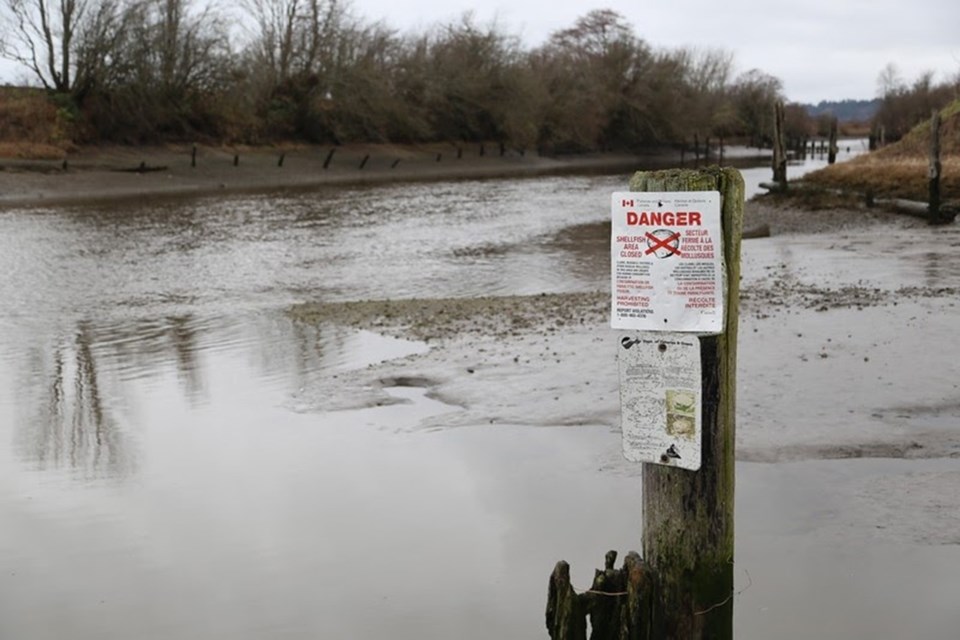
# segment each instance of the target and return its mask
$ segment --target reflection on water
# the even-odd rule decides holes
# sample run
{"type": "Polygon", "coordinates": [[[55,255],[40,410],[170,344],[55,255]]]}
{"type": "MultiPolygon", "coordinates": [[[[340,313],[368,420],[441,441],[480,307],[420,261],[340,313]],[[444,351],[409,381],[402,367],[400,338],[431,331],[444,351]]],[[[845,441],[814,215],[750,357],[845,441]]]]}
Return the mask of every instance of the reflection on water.
{"type": "Polygon", "coordinates": [[[20,378],[28,383],[20,393],[20,398],[31,397],[35,413],[18,420],[18,439],[25,460],[32,461],[41,469],[70,467],[89,477],[123,475],[131,466],[122,426],[113,408],[105,398],[101,372],[91,347],[92,338],[89,323],[80,323],[71,339],[63,338],[53,342],[49,353],[35,352],[32,360],[33,370],[20,378]]]}

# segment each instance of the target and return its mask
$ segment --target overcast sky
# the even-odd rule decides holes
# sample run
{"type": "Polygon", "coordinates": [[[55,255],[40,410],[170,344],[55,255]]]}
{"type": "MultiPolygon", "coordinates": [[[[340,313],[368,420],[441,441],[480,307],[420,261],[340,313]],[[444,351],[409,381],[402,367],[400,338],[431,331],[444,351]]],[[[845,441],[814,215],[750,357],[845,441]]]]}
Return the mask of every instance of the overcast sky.
{"type": "Polygon", "coordinates": [[[758,68],[780,78],[790,101],[817,102],[823,99],[869,99],[875,97],[877,75],[888,62],[894,62],[905,79],[911,80],[925,70],[937,71],[939,81],[960,72],[960,0],[808,0],[788,3],[766,0],[492,0],[352,0],[355,11],[368,19],[383,19],[388,25],[405,30],[454,19],[469,9],[483,22],[496,18],[508,32],[521,36],[528,46],[540,45],[554,30],[566,28],[591,9],[611,8],[625,17],[637,35],[655,47],[699,46],[724,48],[733,52],[738,71],[758,68]]]}
{"type": "MultiPolygon", "coordinates": [[[[960,0],[808,0],[791,4],[767,0],[468,0],[348,0],[357,14],[371,21],[379,20],[402,31],[425,28],[434,24],[458,19],[463,13],[471,10],[482,24],[496,19],[506,32],[520,36],[527,47],[539,45],[555,30],[566,28],[592,9],[610,8],[622,14],[634,28],[637,35],[655,47],[675,48],[680,46],[717,47],[733,51],[738,72],[758,68],[781,79],[789,101],[816,102],[823,100],[875,98],[878,74],[886,64],[893,61],[908,82],[927,69],[937,72],[936,80],[944,80],[960,72],[960,0]]],[[[0,64],[0,81],[13,82],[25,76],[9,64],[0,64]]]]}

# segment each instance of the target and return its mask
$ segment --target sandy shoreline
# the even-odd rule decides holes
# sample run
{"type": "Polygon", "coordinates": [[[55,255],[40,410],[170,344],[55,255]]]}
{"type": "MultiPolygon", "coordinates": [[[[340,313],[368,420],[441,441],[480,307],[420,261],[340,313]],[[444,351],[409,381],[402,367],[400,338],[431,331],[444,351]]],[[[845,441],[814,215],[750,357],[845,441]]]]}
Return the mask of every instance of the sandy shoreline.
{"type": "Polygon", "coordinates": [[[0,207],[25,207],[159,197],[189,197],[225,193],[256,192],[314,188],[326,185],[369,184],[398,181],[422,181],[530,176],[551,174],[630,171],[642,166],[666,166],[680,160],[670,152],[635,155],[624,153],[585,154],[550,157],[507,149],[502,157],[498,148],[487,144],[481,156],[479,144],[461,148],[459,155],[456,146],[436,144],[413,147],[389,145],[355,145],[347,147],[314,147],[238,149],[198,148],[195,167],[191,166],[191,147],[140,147],[90,148],[66,158],[66,169],[62,161],[0,159],[0,207]],[[145,171],[136,171],[143,164],[145,171]]]}

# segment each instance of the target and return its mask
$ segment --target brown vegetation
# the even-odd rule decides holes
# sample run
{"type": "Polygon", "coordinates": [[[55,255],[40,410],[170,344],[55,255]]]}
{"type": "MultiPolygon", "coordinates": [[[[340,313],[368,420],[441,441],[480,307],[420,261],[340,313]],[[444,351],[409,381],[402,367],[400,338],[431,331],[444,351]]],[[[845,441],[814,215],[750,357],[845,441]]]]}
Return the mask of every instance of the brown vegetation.
{"type": "Polygon", "coordinates": [[[60,159],[71,146],[68,131],[70,126],[68,116],[54,105],[41,90],[20,88],[2,87],[0,91],[0,157],[32,158],[39,159],[60,159]]]}
{"type": "Polygon", "coordinates": [[[525,50],[518,39],[497,25],[478,25],[470,16],[417,33],[403,34],[355,16],[336,0],[244,0],[247,39],[239,42],[225,15],[198,0],[0,0],[6,8],[7,23],[0,23],[0,55],[21,62],[47,91],[59,126],[47,141],[55,147],[64,136],[79,143],[130,143],[191,142],[264,144],[291,140],[316,143],[494,143],[498,148],[560,152],[624,149],[742,136],[759,145],[770,139],[770,114],[774,101],[782,97],[780,81],[756,69],[732,78],[732,55],[722,50],[658,50],[638,37],[621,15],[609,10],[593,10],[534,50],[525,50]]]}

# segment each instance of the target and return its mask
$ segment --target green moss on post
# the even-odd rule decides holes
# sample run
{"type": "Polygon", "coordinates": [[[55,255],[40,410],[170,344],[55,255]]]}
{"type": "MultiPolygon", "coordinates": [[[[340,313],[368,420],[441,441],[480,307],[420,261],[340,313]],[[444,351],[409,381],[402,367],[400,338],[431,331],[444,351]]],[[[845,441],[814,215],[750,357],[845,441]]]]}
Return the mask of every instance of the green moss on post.
{"type": "Polygon", "coordinates": [[[739,282],[744,190],[743,179],[736,169],[712,167],[700,171],[680,169],[637,173],[630,182],[631,191],[717,191],[721,193],[723,249],[726,271],[725,294],[726,316],[723,334],[701,337],[703,419],[702,468],[696,472],[653,464],[643,466],[643,561],[656,578],[657,587],[653,604],[650,637],[688,640],[732,638],[734,570],[735,393],[739,282]]]}

